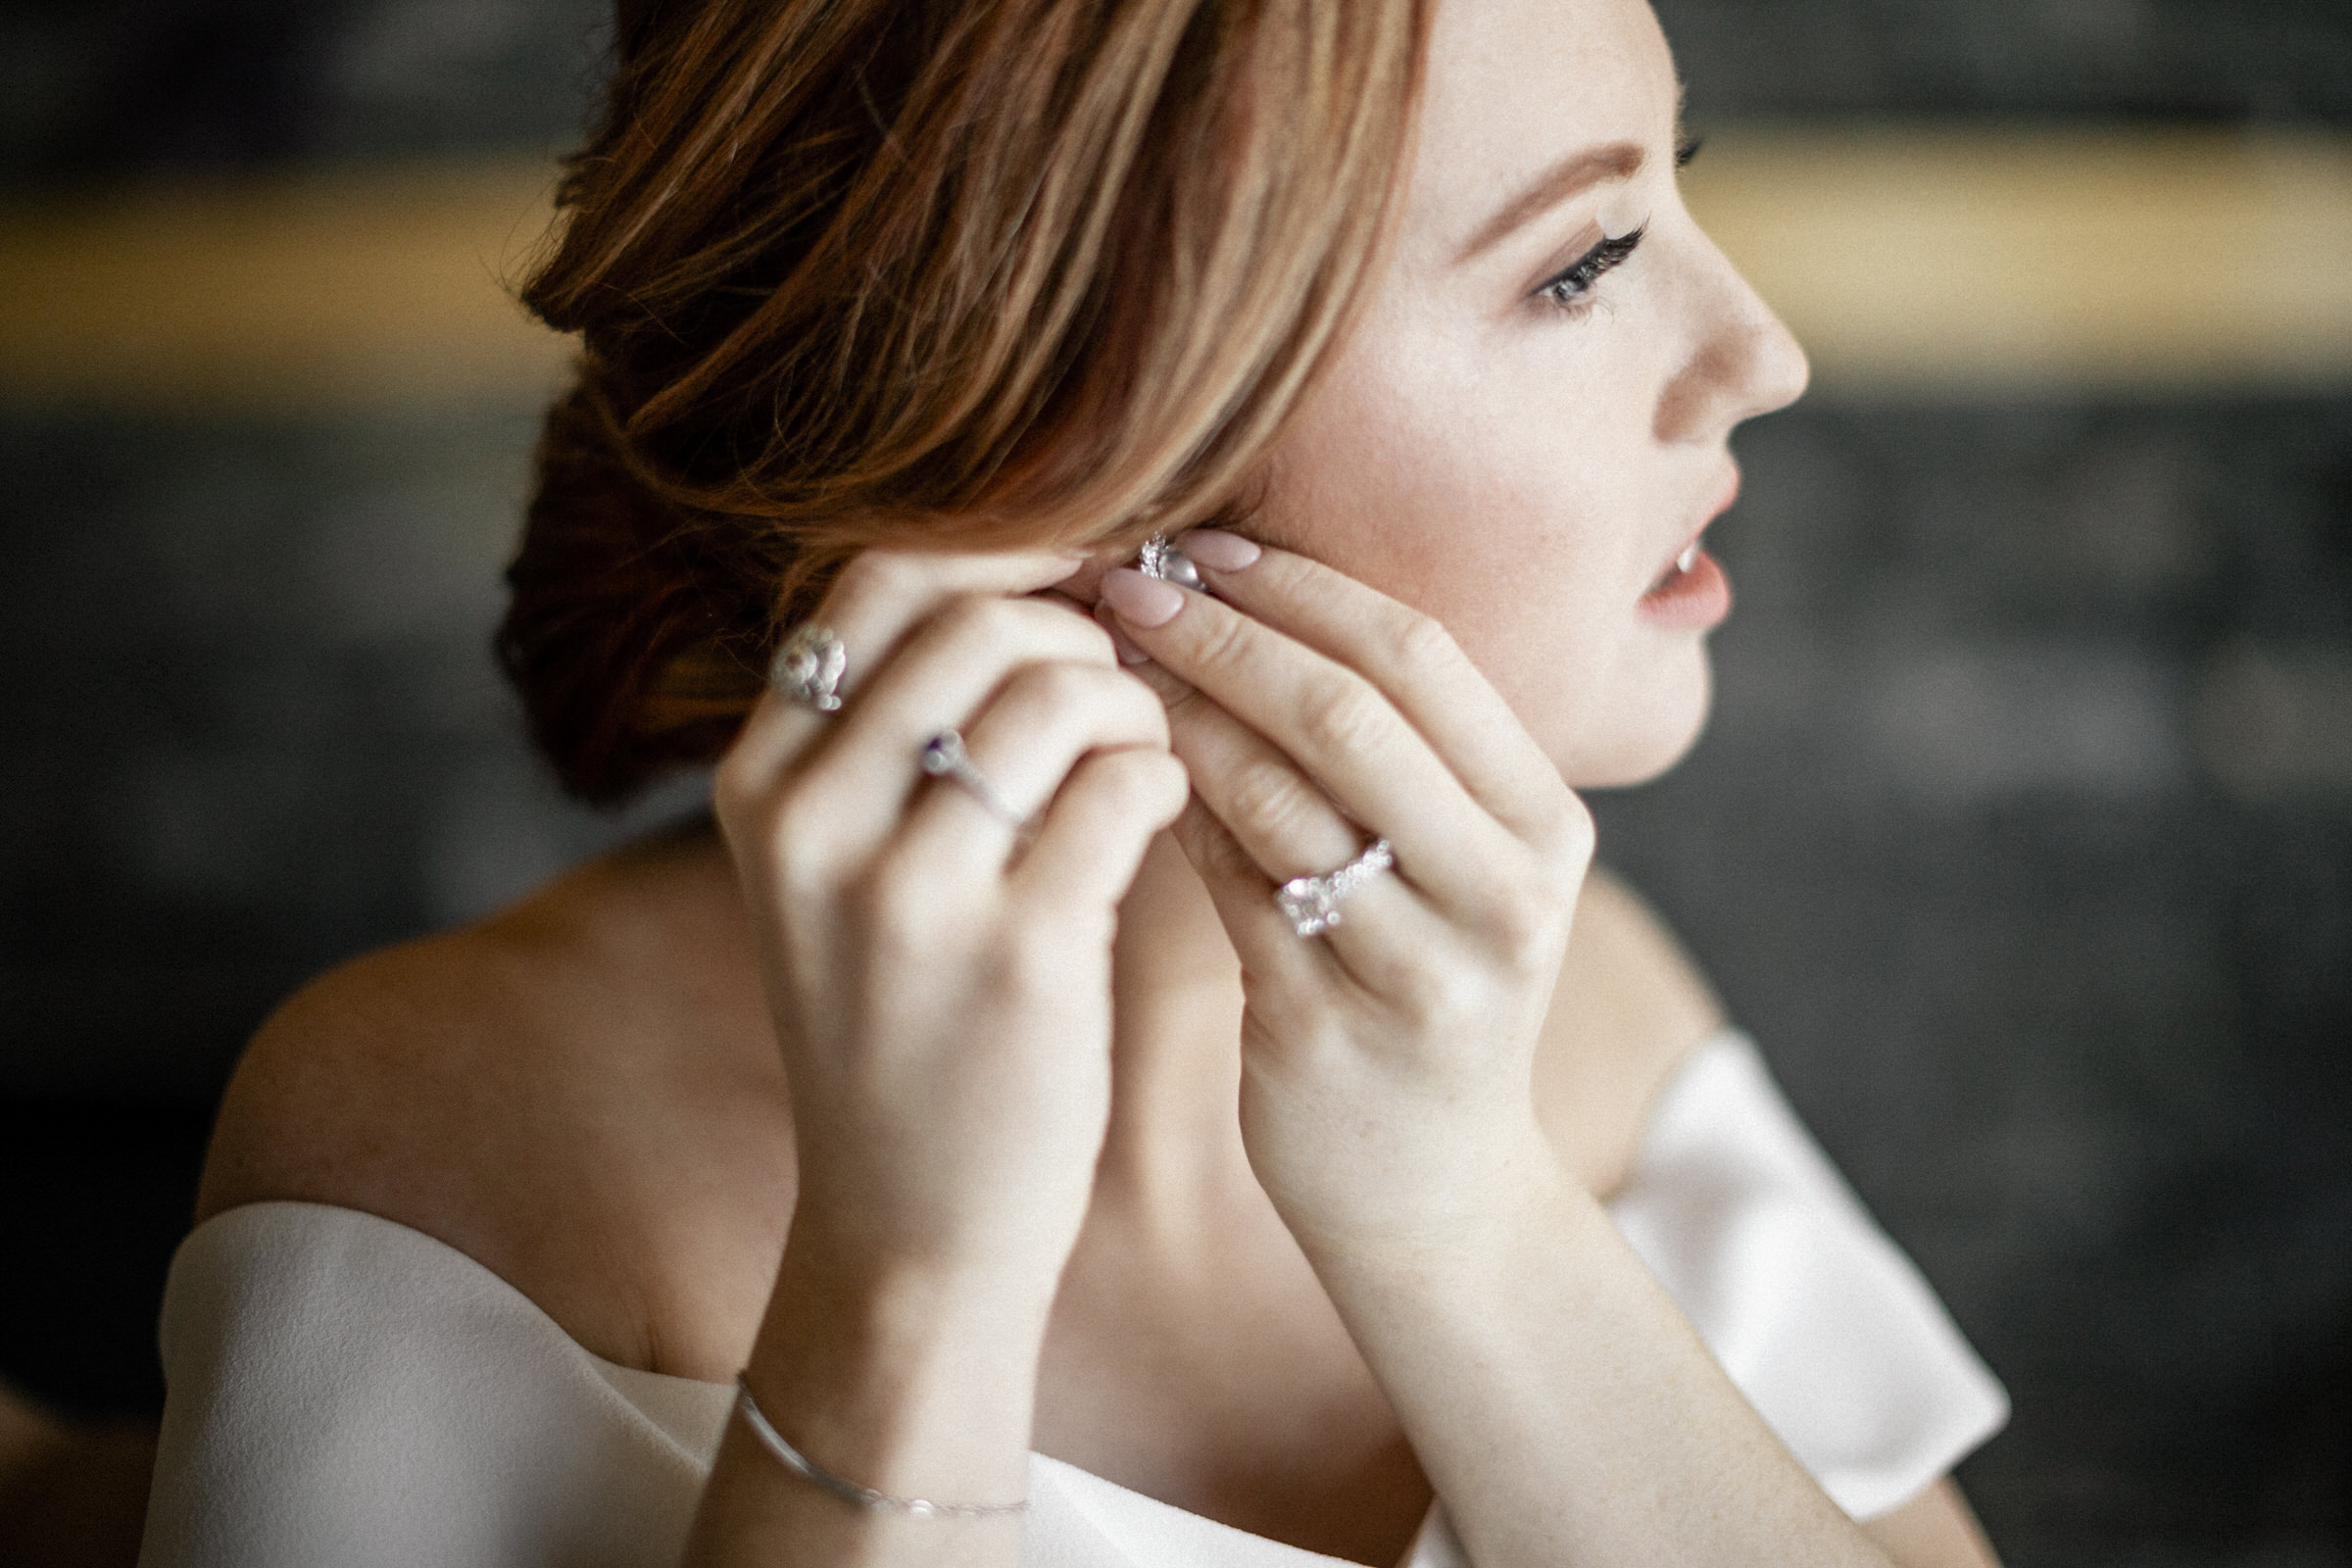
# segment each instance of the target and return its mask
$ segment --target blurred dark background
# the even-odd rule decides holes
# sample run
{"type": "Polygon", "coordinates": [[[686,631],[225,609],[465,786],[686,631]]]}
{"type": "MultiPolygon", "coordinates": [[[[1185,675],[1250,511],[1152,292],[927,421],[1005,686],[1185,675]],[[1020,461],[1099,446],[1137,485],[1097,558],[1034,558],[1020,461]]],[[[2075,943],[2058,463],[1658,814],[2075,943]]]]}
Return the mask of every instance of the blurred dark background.
{"type": "MultiPolygon", "coordinates": [[[[1689,764],[1660,785],[1600,801],[1604,850],[1681,928],[1853,1182],[1929,1273],[2016,1398],[2017,1418],[1962,1474],[2010,1563],[2324,1568],[2352,1562],[2352,365],[2341,375],[2133,386],[1889,390],[1827,375],[1814,399],[1743,435],[1749,498],[1715,533],[1742,599],[1719,645],[1719,719],[1689,764]]],[[[161,1404],[151,1328],[164,1266],[184,1225],[211,1107],[243,1037],[294,983],[349,954],[475,914],[685,801],[677,791],[614,821],[566,807],[529,760],[486,651],[537,406],[511,388],[370,405],[160,406],[13,384],[0,403],[0,1375],[74,1413],[140,1413],[161,1404]]],[[[0,203],[22,212],[96,190],[200,191],[250,177],[552,155],[571,138],[595,72],[604,15],[588,0],[11,0],[0,12],[0,203]]],[[[2277,0],[1659,0],[1688,75],[1695,126],[1906,122],[2219,125],[2352,133],[2352,4],[2277,0]]]]}

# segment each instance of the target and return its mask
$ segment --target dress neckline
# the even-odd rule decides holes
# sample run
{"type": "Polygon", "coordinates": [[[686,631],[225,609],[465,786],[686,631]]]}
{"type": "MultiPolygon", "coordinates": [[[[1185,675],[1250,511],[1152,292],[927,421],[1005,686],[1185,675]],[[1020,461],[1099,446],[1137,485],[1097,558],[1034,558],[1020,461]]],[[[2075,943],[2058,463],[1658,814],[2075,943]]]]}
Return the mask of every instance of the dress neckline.
{"type": "MultiPolygon", "coordinates": [[[[459,1248],[416,1227],[361,1208],[310,1200],[267,1200],[234,1206],[207,1218],[182,1241],[182,1249],[234,1244],[236,1232],[286,1221],[351,1232],[371,1232],[390,1249],[465,1277],[472,1294],[493,1298],[500,1309],[560,1346],[699,1468],[707,1469],[734,1402],[735,1385],[632,1367],[603,1356],[580,1344],[520,1289],[459,1248]]],[[[1033,1486],[1042,1480],[1112,1542],[1148,1541],[1171,1546],[1168,1563],[1249,1564],[1250,1568],[1362,1568],[1347,1560],[1275,1540],[1203,1516],[1033,1448],[1029,1452],[1033,1486]]],[[[1433,1500],[1396,1568],[1467,1568],[1455,1549],[1439,1501],[1433,1500]]]]}

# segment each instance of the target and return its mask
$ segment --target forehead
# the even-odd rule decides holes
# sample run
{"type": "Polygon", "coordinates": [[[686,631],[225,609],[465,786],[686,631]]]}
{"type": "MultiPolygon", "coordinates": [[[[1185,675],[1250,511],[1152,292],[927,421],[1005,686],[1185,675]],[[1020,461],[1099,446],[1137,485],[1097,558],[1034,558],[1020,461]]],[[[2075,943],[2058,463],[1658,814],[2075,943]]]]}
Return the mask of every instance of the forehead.
{"type": "Polygon", "coordinates": [[[1665,142],[1671,137],[1680,95],[1671,54],[1647,0],[1439,0],[1430,40],[1416,147],[1399,238],[1409,250],[1457,244],[1554,162],[1585,147],[1616,141],[1665,142]]]}

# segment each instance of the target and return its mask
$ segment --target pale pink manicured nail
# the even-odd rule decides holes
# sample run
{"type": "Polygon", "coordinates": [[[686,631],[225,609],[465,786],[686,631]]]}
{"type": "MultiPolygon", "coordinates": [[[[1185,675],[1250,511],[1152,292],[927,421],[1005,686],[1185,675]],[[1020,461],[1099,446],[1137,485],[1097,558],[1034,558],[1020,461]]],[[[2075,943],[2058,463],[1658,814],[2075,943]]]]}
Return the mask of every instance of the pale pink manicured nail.
{"type": "Polygon", "coordinates": [[[1175,541],[1176,547],[1197,564],[1219,571],[1239,571],[1254,564],[1262,554],[1261,546],[1252,541],[1221,529],[1203,528],[1185,533],[1175,541]]]}
{"type": "Polygon", "coordinates": [[[1101,597],[1120,618],[1139,628],[1150,629],[1163,626],[1184,609],[1185,592],[1171,584],[1125,566],[1104,573],[1100,589],[1101,597]]]}

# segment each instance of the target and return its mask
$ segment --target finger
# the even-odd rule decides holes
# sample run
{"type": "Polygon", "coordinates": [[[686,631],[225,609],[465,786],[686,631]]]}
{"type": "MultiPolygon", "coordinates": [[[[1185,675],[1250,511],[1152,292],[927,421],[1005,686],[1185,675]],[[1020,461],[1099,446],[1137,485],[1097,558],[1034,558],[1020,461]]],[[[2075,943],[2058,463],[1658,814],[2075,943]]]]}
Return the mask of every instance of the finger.
{"type": "Polygon", "coordinates": [[[1344,972],[1336,955],[1325,943],[1300,939],[1274,903],[1275,887],[1246,849],[1196,794],[1172,827],[1173,834],[1207,893],[1242,963],[1245,979],[1266,997],[1316,996],[1344,972]]]}
{"type": "Polygon", "coordinates": [[[1237,536],[1215,532],[1216,547],[1199,549],[1198,564],[1220,598],[1359,673],[1391,700],[1481,806],[1523,836],[1548,823],[1564,790],[1555,767],[1506,702],[1465,655],[1442,622],[1307,557],[1262,546],[1253,560],[1237,536]],[[1224,570],[1210,562],[1247,562],[1224,570]]]}
{"type": "Polygon", "coordinates": [[[1506,831],[1474,801],[1414,726],[1363,676],[1226,604],[1123,570],[1106,574],[1102,590],[1132,637],[1161,665],[1265,737],[1290,758],[1354,821],[1392,841],[1407,878],[1447,904],[1482,904],[1482,866],[1510,848],[1506,831]],[[1139,617],[1154,612],[1165,617],[1148,626],[1139,617]]]}
{"type": "Polygon", "coordinates": [[[839,854],[852,858],[873,852],[895,831],[917,788],[929,781],[918,764],[924,745],[943,729],[962,727],[1015,671],[1027,665],[1063,662],[1115,670],[1115,657],[1103,629],[1064,607],[1034,599],[965,598],[954,602],[916,630],[871,681],[858,703],[841,713],[792,780],[789,791],[794,808],[824,819],[839,854]]]}
{"type": "Polygon", "coordinates": [[[1085,564],[1083,556],[1048,551],[981,555],[869,551],[854,559],[843,570],[814,617],[841,635],[852,656],[839,689],[847,699],[887,662],[890,652],[911,629],[956,600],[971,598],[1018,598],[1041,591],[1070,577],[1085,564]]]}
{"type": "Polygon", "coordinates": [[[1021,828],[1049,806],[1075,766],[1092,753],[1127,749],[1168,750],[1166,711],[1149,689],[1112,669],[1091,664],[1042,662],[1015,670],[962,731],[967,760],[1013,812],[1009,821],[957,779],[941,779],[915,807],[901,839],[907,854],[958,875],[984,864],[1001,867],[1012,851],[1021,828]]]}
{"type": "Polygon", "coordinates": [[[1168,707],[1172,748],[1186,764],[1196,794],[1227,828],[1270,885],[1315,873],[1352,858],[1363,846],[1368,835],[1273,744],[1209,700],[1196,693],[1168,707]]]}
{"type": "MultiPolygon", "coordinates": [[[[968,597],[1015,597],[1037,592],[1067,578],[1083,565],[1083,558],[1059,552],[990,554],[867,551],[850,561],[810,620],[830,628],[843,642],[849,658],[836,691],[847,702],[884,665],[907,634],[956,600],[968,597]]],[[[755,709],[732,750],[741,754],[741,771],[763,778],[781,774],[835,718],[770,693],[755,709]]]]}
{"type": "MultiPolygon", "coordinates": [[[[1275,903],[1276,888],[1297,878],[1327,875],[1355,859],[1365,850],[1367,836],[1339,812],[1317,787],[1265,739],[1201,700],[1181,705],[1172,716],[1178,755],[1186,763],[1199,803],[1256,874],[1250,878],[1229,878],[1249,914],[1250,929],[1278,930],[1288,942],[1302,940],[1275,903]]],[[[1345,915],[1327,934],[1346,966],[1367,979],[1394,966],[1422,959],[1439,937],[1429,906],[1399,878],[1385,874],[1361,886],[1347,900],[1345,915]]]]}
{"type": "Polygon", "coordinates": [[[1010,878],[1020,898],[1051,900],[1072,912],[1092,910],[1107,915],[1132,883],[1153,836],[1176,819],[1190,793],[1183,765],[1170,753],[1154,747],[1095,752],[1078,761],[1045,812],[1036,836],[1010,878]]]}

